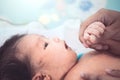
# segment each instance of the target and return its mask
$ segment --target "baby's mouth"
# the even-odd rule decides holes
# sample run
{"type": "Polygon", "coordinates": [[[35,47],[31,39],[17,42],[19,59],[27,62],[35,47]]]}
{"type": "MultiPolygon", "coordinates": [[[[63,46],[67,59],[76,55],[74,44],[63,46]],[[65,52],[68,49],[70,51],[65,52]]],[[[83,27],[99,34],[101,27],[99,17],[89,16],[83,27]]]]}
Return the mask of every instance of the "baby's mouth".
{"type": "Polygon", "coordinates": [[[65,42],[64,45],[65,43],[65,48],[68,49],[68,46],[65,42]]]}

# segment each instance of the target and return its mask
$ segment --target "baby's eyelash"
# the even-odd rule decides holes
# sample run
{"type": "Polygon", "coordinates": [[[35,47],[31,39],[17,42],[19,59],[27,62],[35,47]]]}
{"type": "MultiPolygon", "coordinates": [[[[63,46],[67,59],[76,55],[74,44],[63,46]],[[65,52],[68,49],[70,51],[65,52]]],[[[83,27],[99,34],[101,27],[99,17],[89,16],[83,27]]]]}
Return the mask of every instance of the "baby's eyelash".
{"type": "Polygon", "coordinates": [[[45,50],[48,45],[47,41],[46,43],[45,41],[44,48],[45,50]]]}

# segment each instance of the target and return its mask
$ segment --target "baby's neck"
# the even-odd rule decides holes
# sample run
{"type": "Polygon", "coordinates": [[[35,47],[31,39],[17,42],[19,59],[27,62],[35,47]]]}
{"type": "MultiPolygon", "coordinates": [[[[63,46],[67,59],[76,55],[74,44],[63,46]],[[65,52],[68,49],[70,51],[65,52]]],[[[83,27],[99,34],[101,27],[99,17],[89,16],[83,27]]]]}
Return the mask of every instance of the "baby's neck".
{"type": "Polygon", "coordinates": [[[83,53],[77,53],[77,59],[79,60],[83,55],[83,53]]]}

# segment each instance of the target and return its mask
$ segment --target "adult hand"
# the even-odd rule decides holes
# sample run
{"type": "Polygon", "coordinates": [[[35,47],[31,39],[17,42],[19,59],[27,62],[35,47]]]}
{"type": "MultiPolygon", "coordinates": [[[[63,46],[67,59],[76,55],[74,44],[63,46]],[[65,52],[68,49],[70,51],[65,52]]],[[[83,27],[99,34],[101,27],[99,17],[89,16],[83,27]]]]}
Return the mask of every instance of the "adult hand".
{"type": "Polygon", "coordinates": [[[107,69],[106,72],[107,74],[113,77],[116,77],[120,79],[120,70],[114,69],[107,69]]]}
{"type": "Polygon", "coordinates": [[[115,11],[111,10],[103,9],[101,9],[93,15],[91,16],[85,21],[81,24],[80,30],[79,34],[80,32],[79,38],[81,42],[82,42],[85,47],[94,48],[92,49],[101,50],[105,50],[111,53],[113,53],[119,55],[120,55],[120,48],[119,50],[120,46],[120,12],[115,11]],[[94,22],[100,22],[104,24],[105,28],[105,30],[101,37],[100,37],[96,43],[91,44],[87,43],[85,39],[84,38],[84,33],[86,29],[89,25],[93,23],[94,22]],[[99,49],[98,47],[99,45],[99,49]],[[106,47],[107,45],[107,49],[106,47]]]}
{"type": "MultiPolygon", "coordinates": [[[[116,74],[114,76],[102,75],[98,75],[88,74],[86,73],[85,75],[85,73],[81,75],[81,78],[84,80],[120,80],[120,77],[117,77],[116,74]]],[[[111,73],[110,72],[110,74],[111,74],[111,73]]]]}

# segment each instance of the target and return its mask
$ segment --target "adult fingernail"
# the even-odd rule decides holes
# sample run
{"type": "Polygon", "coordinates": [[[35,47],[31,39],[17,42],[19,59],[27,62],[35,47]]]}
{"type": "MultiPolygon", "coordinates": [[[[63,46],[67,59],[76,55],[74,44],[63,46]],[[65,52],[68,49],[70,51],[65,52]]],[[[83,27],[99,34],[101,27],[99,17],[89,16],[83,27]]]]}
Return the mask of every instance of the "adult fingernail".
{"type": "Polygon", "coordinates": [[[80,75],[82,78],[86,76],[85,75],[84,73],[80,73],[80,75]]]}
{"type": "Polygon", "coordinates": [[[107,50],[109,48],[106,44],[104,47],[103,45],[104,50],[107,50]]]}
{"type": "Polygon", "coordinates": [[[108,73],[112,73],[110,72],[113,70],[109,69],[104,70],[108,73]]]}
{"type": "Polygon", "coordinates": [[[84,73],[80,73],[81,78],[85,80],[88,80],[89,76],[88,75],[84,73]]]}

